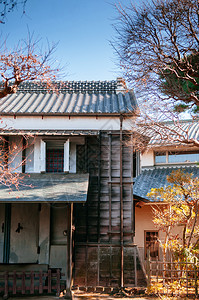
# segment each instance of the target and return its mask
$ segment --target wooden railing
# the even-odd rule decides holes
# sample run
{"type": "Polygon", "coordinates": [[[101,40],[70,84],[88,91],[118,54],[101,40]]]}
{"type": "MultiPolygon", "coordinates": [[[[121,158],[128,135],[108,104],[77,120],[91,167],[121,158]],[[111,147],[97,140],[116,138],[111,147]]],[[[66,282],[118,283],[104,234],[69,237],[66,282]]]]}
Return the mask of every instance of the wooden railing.
{"type": "Polygon", "coordinates": [[[28,272],[15,272],[17,271],[0,273],[0,291],[4,296],[4,300],[10,294],[14,295],[19,294],[25,295],[26,294],[31,294],[29,295],[48,293],[48,294],[55,293],[59,296],[61,289],[64,289],[64,286],[61,286],[61,274],[60,269],[57,269],[56,272],[49,269],[47,272],[40,271],[38,272],[34,271],[28,272]]]}
{"type": "Polygon", "coordinates": [[[169,260],[165,260],[159,261],[157,256],[156,259],[147,258],[147,263],[146,270],[148,282],[148,286],[152,287],[156,294],[172,295],[179,296],[185,295],[186,296],[191,295],[198,296],[199,272],[199,268],[196,257],[193,261],[184,260],[186,261],[174,260],[176,261],[169,260]]]}

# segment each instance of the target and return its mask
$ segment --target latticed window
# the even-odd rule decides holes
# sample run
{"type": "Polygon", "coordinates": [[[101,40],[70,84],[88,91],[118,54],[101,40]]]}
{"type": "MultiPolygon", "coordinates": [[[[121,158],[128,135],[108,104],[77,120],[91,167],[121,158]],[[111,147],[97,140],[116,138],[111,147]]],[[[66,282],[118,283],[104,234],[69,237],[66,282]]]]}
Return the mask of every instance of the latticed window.
{"type": "Polygon", "coordinates": [[[64,168],[64,149],[47,149],[46,152],[46,172],[51,172],[55,173],[59,172],[63,172],[64,168]]]}
{"type": "Polygon", "coordinates": [[[149,248],[150,256],[152,257],[156,257],[158,256],[159,248],[158,235],[158,231],[145,231],[145,257],[147,257],[147,253],[149,248]]]}

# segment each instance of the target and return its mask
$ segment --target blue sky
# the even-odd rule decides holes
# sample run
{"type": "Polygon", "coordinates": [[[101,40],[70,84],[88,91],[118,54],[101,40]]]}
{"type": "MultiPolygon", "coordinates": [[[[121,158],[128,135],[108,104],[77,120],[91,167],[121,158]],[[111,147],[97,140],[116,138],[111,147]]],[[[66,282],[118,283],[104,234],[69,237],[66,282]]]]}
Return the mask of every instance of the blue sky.
{"type": "MultiPolygon", "coordinates": [[[[7,43],[11,48],[18,40],[27,36],[28,28],[30,32],[34,32],[35,37],[40,36],[45,44],[46,38],[50,42],[59,42],[55,53],[56,59],[64,68],[64,80],[111,80],[121,75],[121,71],[117,65],[117,58],[109,42],[114,37],[115,33],[112,26],[117,16],[117,12],[114,5],[118,0],[28,0],[26,7],[26,15],[22,15],[20,7],[15,12],[8,14],[5,24],[0,24],[0,29],[4,37],[8,35],[7,43]]],[[[130,0],[121,1],[124,5],[128,5],[130,0]]]]}

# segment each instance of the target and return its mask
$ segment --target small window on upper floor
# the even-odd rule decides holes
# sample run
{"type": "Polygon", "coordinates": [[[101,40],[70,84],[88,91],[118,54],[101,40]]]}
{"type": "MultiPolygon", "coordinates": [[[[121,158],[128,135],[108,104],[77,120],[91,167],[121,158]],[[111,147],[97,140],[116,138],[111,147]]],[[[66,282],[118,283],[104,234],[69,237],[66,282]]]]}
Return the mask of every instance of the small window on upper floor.
{"type": "Polygon", "coordinates": [[[168,153],[168,163],[181,163],[198,162],[199,160],[199,152],[197,151],[182,151],[178,152],[170,151],[168,153]]]}
{"type": "Polygon", "coordinates": [[[165,152],[160,151],[156,151],[155,153],[154,151],[155,159],[155,164],[175,164],[182,163],[180,164],[187,163],[195,163],[199,162],[199,151],[163,151],[165,152]]]}
{"type": "Polygon", "coordinates": [[[65,172],[64,171],[64,141],[60,141],[56,140],[54,141],[47,141],[46,144],[46,172],[55,173],[65,172]]]}
{"type": "Polygon", "coordinates": [[[164,163],[166,163],[166,152],[155,152],[155,164],[164,163]]]}

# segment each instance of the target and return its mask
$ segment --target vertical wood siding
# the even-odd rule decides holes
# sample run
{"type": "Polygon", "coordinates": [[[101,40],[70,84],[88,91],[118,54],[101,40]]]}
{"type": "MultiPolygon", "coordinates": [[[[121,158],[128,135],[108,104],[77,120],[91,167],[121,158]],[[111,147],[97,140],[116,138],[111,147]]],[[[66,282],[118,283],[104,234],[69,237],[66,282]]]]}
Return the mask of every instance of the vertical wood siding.
{"type": "Polygon", "coordinates": [[[120,286],[121,280],[121,241],[120,194],[120,153],[122,153],[122,186],[123,208],[123,233],[124,265],[124,286],[144,284],[144,277],[140,263],[137,249],[133,244],[134,230],[133,197],[133,154],[124,144],[126,137],[123,133],[122,140],[122,152],[120,148],[120,132],[102,132],[96,137],[87,137],[85,145],[77,146],[77,171],[82,172],[89,172],[90,176],[89,188],[87,201],[85,205],[81,204],[74,205],[75,224],[76,228],[75,233],[75,255],[74,260],[75,264],[74,271],[75,276],[74,283],[80,286],[96,286],[100,285],[107,286],[120,286]]]}

